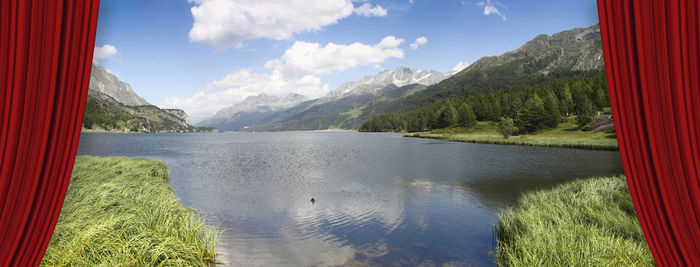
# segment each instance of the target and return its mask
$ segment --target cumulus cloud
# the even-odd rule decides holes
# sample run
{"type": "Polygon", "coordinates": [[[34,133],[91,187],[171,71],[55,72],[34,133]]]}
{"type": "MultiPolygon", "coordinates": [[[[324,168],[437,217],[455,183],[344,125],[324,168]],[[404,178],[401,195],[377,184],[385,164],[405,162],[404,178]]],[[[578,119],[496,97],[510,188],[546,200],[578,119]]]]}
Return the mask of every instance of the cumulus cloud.
{"type": "Polygon", "coordinates": [[[372,5],[368,3],[366,3],[354,9],[353,12],[354,13],[360,16],[370,17],[375,16],[382,17],[387,15],[387,10],[382,7],[379,5],[372,7],[372,5]]]}
{"type": "Polygon", "coordinates": [[[427,39],[426,37],[422,36],[423,37],[418,37],[414,42],[410,44],[410,48],[413,50],[419,49],[418,48],[418,47],[426,44],[428,40],[427,39]]]}
{"type": "Polygon", "coordinates": [[[106,44],[102,46],[95,46],[93,54],[93,63],[96,64],[100,61],[98,60],[106,59],[114,56],[118,54],[117,50],[114,46],[107,44],[106,44]]]}
{"type": "Polygon", "coordinates": [[[311,74],[324,74],[341,71],[357,66],[379,63],[389,58],[403,58],[405,52],[399,47],[405,40],[391,36],[387,36],[378,43],[373,45],[362,44],[358,42],[348,45],[329,43],[324,46],[317,43],[311,43],[298,41],[293,44],[280,58],[266,62],[265,67],[269,69],[281,70],[286,76],[291,76],[296,77],[311,74]]]}
{"type": "Polygon", "coordinates": [[[249,96],[257,95],[263,92],[272,95],[284,96],[290,93],[297,93],[313,98],[322,96],[330,92],[328,84],[323,84],[317,75],[342,71],[357,66],[378,64],[389,58],[403,58],[403,50],[399,47],[405,40],[391,36],[387,36],[378,43],[371,45],[356,43],[348,45],[329,43],[324,46],[317,43],[296,42],[279,58],[266,62],[264,71],[256,72],[249,69],[243,69],[229,74],[219,80],[213,81],[193,95],[188,97],[168,97],[160,106],[164,108],[180,108],[186,111],[193,122],[198,122],[215,114],[218,110],[242,101],[249,96]]]}
{"type": "Polygon", "coordinates": [[[497,5],[504,7],[503,5],[498,2],[494,2],[490,0],[486,0],[485,2],[478,2],[477,4],[478,6],[483,8],[483,14],[486,15],[496,15],[500,17],[504,21],[508,20],[507,19],[506,15],[499,10],[496,6],[497,5]]]}
{"type": "Polygon", "coordinates": [[[386,16],[387,10],[378,5],[373,7],[367,3],[355,8],[352,0],[296,0],[292,1],[266,0],[188,0],[196,5],[190,9],[195,22],[189,33],[190,41],[208,44],[218,50],[222,50],[232,47],[240,48],[244,45],[244,41],[259,38],[267,38],[277,40],[287,40],[292,39],[293,35],[300,32],[320,30],[324,26],[335,24],[341,19],[354,14],[365,16],[386,16]]]}
{"type": "Polygon", "coordinates": [[[451,70],[451,72],[456,73],[463,70],[464,69],[470,65],[470,63],[466,62],[458,62],[451,70]]]}

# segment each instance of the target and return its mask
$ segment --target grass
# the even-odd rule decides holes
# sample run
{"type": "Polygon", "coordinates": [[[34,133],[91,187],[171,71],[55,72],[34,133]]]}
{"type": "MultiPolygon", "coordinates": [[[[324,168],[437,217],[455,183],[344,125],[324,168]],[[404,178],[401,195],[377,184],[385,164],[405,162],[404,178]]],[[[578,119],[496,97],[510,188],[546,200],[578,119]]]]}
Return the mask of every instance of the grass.
{"type": "Polygon", "coordinates": [[[58,222],[48,248],[42,261],[42,266],[204,266],[214,261],[218,240],[220,233],[207,228],[203,220],[195,210],[186,208],[176,197],[168,182],[168,170],[162,162],[148,159],[130,159],[122,157],[105,158],[81,156],[76,159],[71,180],[58,222]]]}
{"type": "Polygon", "coordinates": [[[496,122],[477,122],[477,125],[471,128],[451,128],[434,130],[430,133],[410,133],[403,136],[407,137],[412,137],[436,139],[450,141],[477,143],[511,145],[519,145],[573,148],[616,151],[618,147],[617,141],[614,133],[598,131],[583,131],[579,130],[576,124],[570,118],[554,129],[543,130],[530,134],[515,136],[505,139],[498,130],[496,122]]]}
{"type": "Polygon", "coordinates": [[[629,192],[624,177],[607,177],[578,180],[547,190],[526,193],[521,199],[517,208],[507,210],[499,216],[499,224],[496,228],[498,237],[497,264],[501,266],[654,266],[654,262],[637,219],[629,192]]]}

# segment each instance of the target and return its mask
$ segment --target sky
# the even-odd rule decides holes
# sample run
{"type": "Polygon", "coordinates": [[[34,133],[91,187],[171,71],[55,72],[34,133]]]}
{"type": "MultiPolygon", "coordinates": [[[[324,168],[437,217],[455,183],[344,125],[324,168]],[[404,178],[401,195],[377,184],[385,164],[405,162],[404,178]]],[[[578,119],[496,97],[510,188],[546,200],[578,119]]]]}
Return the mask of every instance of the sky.
{"type": "Polygon", "coordinates": [[[163,108],[180,108],[186,111],[194,123],[214,114],[220,109],[242,101],[247,97],[263,93],[280,96],[297,93],[313,98],[322,97],[345,82],[402,66],[444,72],[459,70],[482,57],[498,55],[516,48],[539,34],[552,34],[572,28],[589,26],[598,23],[595,0],[511,0],[495,1],[489,0],[259,0],[101,0],[93,63],[103,66],[123,81],[129,83],[134,91],[149,102],[163,108]]]}

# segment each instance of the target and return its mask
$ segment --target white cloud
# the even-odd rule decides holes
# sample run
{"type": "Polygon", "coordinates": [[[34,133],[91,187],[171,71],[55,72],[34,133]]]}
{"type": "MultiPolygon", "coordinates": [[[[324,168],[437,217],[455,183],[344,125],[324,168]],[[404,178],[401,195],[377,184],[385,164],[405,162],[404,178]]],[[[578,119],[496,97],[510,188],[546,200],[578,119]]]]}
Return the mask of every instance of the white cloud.
{"type": "Polygon", "coordinates": [[[329,88],[327,84],[321,84],[321,80],[317,77],[309,75],[291,79],[283,76],[280,72],[276,70],[269,73],[257,73],[253,72],[248,69],[244,69],[229,74],[219,80],[211,82],[204,89],[200,89],[197,93],[189,97],[167,97],[160,106],[164,108],[180,108],[186,111],[190,117],[191,121],[196,123],[215,114],[218,110],[242,101],[247,97],[260,94],[262,92],[268,94],[282,96],[292,93],[297,93],[308,96],[321,96],[329,92],[329,88]]]}
{"type": "Polygon", "coordinates": [[[234,47],[239,48],[244,45],[244,41],[253,39],[266,38],[277,40],[291,40],[294,34],[301,32],[319,30],[325,26],[336,24],[341,19],[350,16],[354,13],[363,16],[386,16],[387,10],[378,5],[374,7],[367,3],[355,8],[352,0],[202,0],[188,0],[196,5],[190,9],[195,22],[189,33],[190,41],[208,44],[218,50],[234,47]]]}
{"type": "Polygon", "coordinates": [[[280,70],[287,76],[301,76],[311,74],[324,74],[341,71],[354,67],[375,63],[379,63],[389,58],[403,58],[405,52],[399,47],[405,40],[391,36],[387,36],[378,43],[373,45],[367,45],[358,42],[348,45],[329,43],[325,46],[321,46],[320,44],[297,41],[278,59],[268,61],[264,66],[269,69],[276,69],[280,70]]]}
{"type": "Polygon", "coordinates": [[[471,64],[465,61],[466,62],[458,62],[451,70],[451,72],[456,73],[464,69],[470,65],[471,64]]]}
{"type": "Polygon", "coordinates": [[[387,15],[387,10],[379,5],[374,6],[376,7],[372,7],[372,5],[368,3],[366,3],[354,9],[353,13],[358,14],[356,15],[368,17],[377,16],[382,17],[387,15]]]}
{"type": "Polygon", "coordinates": [[[410,48],[413,50],[419,49],[418,48],[418,47],[426,44],[428,40],[427,39],[426,37],[422,36],[420,37],[418,37],[414,42],[410,44],[410,48]]]}
{"type": "Polygon", "coordinates": [[[356,66],[369,65],[375,66],[389,58],[403,58],[403,51],[399,46],[405,41],[392,36],[387,36],[378,43],[373,45],[358,43],[343,45],[329,43],[324,46],[317,43],[295,42],[280,58],[268,61],[264,66],[269,72],[254,72],[249,69],[240,70],[229,74],[219,80],[213,81],[193,95],[188,97],[168,97],[160,106],[164,108],[180,108],[186,111],[194,123],[213,115],[220,109],[242,101],[248,96],[257,95],[263,92],[272,95],[284,96],[290,93],[296,93],[315,98],[325,95],[330,91],[328,84],[323,84],[321,80],[317,75],[342,71],[356,66]]]}
{"type": "Polygon", "coordinates": [[[507,19],[506,15],[499,10],[496,6],[497,5],[504,7],[503,5],[498,2],[494,2],[490,0],[486,0],[485,2],[478,2],[477,5],[481,7],[483,7],[483,14],[485,15],[489,15],[493,14],[499,16],[503,21],[507,21],[507,19]]]}
{"type": "Polygon", "coordinates": [[[118,53],[116,48],[114,46],[107,44],[106,44],[101,47],[99,46],[95,46],[93,54],[93,63],[96,64],[100,61],[98,60],[106,59],[112,57],[118,53]]]}

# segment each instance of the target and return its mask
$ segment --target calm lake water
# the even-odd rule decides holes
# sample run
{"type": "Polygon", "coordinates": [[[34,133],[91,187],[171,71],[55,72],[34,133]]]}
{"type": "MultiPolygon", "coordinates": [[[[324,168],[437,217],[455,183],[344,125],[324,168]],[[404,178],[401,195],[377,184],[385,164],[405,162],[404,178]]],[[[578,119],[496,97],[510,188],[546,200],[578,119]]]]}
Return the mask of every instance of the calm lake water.
{"type": "Polygon", "coordinates": [[[200,210],[208,224],[226,229],[219,246],[220,259],[237,266],[324,266],[346,264],[400,265],[443,264],[493,266],[494,233],[493,228],[499,211],[515,204],[524,191],[550,187],[578,177],[614,175],[623,173],[618,152],[459,143],[402,137],[398,134],[374,133],[331,133],[279,132],[271,133],[122,134],[83,134],[80,141],[79,155],[142,157],[160,159],[170,168],[170,180],[175,192],[187,206],[200,210]],[[316,200],[315,205],[309,201],[313,196],[316,200]]]}

